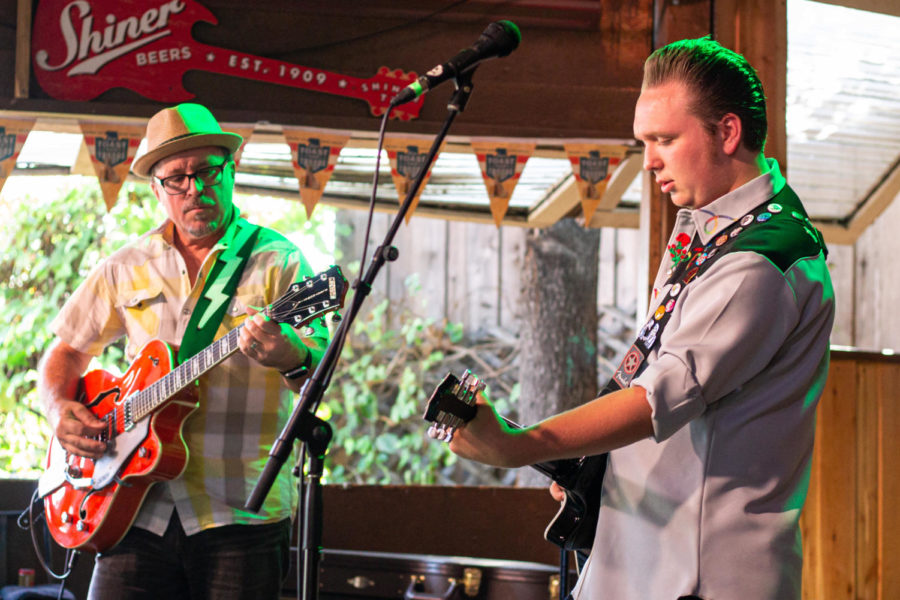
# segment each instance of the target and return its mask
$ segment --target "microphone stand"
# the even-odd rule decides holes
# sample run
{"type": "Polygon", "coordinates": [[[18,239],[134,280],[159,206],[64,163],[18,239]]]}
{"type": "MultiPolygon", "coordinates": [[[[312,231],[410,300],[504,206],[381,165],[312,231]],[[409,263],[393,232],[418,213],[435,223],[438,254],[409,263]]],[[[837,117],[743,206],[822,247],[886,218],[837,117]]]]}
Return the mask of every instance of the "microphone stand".
{"type": "Polygon", "coordinates": [[[307,472],[302,515],[302,566],[300,570],[303,577],[302,600],[313,600],[318,597],[318,566],[321,544],[322,514],[321,481],[325,455],[332,436],[332,429],[328,423],[318,418],[315,413],[330,382],[347,335],[366,298],[370,293],[377,274],[387,261],[394,261],[400,254],[391,244],[440,147],[457,115],[464,110],[472,91],[474,67],[458,75],[455,80],[457,88],[448,104],[448,114],[428,153],[426,161],[410,188],[397,214],[382,243],[376,250],[365,276],[357,282],[350,308],[346,313],[313,374],[308,378],[300,391],[300,399],[288,422],[272,445],[266,465],[245,505],[249,511],[258,512],[281,468],[291,453],[295,439],[305,443],[309,451],[310,461],[307,472]]]}

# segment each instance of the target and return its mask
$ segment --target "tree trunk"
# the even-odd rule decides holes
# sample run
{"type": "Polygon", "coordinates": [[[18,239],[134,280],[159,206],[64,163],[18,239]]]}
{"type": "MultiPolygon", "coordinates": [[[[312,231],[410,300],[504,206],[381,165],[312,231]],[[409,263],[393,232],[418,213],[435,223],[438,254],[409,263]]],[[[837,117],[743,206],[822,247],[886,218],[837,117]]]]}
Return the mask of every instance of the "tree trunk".
{"type": "MultiPolygon", "coordinates": [[[[586,229],[571,219],[563,219],[549,228],[530,231],[526,239],[522,280],[523,290],[523,313],[521,334],[519,418],[522,424],[531,424],[551,415],[584,403],[596,397],[598,392],[597,373],[597,291],[600,230],[586,229]]],[[[546,477],[531,469],[521,469],[516,484],[520,486],[542,486],[550,484],[546,477]]]]}

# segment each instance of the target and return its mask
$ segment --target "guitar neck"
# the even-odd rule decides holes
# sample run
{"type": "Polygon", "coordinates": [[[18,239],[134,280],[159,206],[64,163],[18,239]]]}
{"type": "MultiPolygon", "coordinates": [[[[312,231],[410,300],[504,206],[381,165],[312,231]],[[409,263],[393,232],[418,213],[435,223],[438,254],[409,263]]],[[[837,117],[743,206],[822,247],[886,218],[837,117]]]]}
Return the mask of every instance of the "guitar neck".
{"type": "Polygon", "coordinates": [[[241,324],[184,362],[152,384],[126,399],[125,428],[129,429],[132,425],[150,414],[163,403],[195,381],[201,376],[220,364],[239,349],[238,340],[243,324],[241,324]]]}
{"type": "MultiPolygon", "coordinates": [[[[571,480],[577,473],[581,459],[561,459],[529,465],[531,467],[564,487],[571,487],[571,480]]],[[[506,417],[501,417],[508,426],[514,429],[521,429],[521,426],[506,417]]]]}

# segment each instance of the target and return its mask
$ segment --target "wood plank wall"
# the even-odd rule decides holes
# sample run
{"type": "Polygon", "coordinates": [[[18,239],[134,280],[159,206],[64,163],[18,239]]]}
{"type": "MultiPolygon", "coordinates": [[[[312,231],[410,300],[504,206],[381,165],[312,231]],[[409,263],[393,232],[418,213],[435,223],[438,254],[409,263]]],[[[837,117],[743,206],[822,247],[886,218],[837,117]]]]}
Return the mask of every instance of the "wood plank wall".
{"type": "MultiPolygon", "coordinates": [[[[386,263],[373,285],[373,295],[367,302],[369,308],[388,297],[392,304],[408,301],[415,314],[440,321],[445,320],[461,324],[469,336],[496,328],[518,335],[521,315],[521,271],[528,229],[451,221],[414,216],[409,224],[402,224],[394,240],[400,254],[396,262],[386,263]],[[412,297],[404,282],[412,274],[418,275],[419,289],[412,297]]],[[[638,257],[638,230],[603,228],[601,235],[598,287],[598,306],[614,308],[634,316],[638,308],[637,279],[638,257]]],[[[337,220],[346,233],[337,240],[341,266],[345,268],[361,257],[367,213],[358,211],[341,210],[337,220]]],[[[382,241],[394,218],[393,214],[375,213],[367,253],[367,269],[374,250],[382,241]]]]}
{"type": "Polygon", "coordinates": [[[801,521],[804,547],[803,600],[892,600],[900,597],[900,517],[892,502],[900,496],[900,394],[900,358],[874,354],[833,352],[828,384],[818,407],[816,441],[809,495],[801,521]]]}

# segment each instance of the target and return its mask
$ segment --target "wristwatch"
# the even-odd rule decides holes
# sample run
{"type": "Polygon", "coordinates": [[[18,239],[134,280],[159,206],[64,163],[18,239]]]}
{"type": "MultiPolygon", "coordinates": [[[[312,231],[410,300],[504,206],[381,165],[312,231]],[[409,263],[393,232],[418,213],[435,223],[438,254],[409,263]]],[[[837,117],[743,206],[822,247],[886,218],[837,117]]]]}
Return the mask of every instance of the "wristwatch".
{"type": "Polygon", "coordinates": [[[306,376],[311,366],[312,358],[311,350],[307,349],[307,353],[305,359],[298,367],[285,371],[281,371],[281,375],[288,380],[294,380],[302,378],[306,376]]]}

